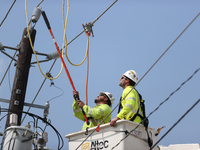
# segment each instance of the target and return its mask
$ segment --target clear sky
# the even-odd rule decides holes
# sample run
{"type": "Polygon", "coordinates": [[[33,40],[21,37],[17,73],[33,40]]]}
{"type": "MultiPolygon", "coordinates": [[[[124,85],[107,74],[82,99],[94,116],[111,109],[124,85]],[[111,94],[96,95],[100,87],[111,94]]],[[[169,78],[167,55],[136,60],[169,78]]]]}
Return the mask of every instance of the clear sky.
{"type": "MultiPolygon", "coordinates": [[[[94,37],[89,37],[89,65],[88,100],[89,106],[94,107],[94,100],[101,91],[107,91],[113,94],[115,98],[114,108],[118,103],[122,93],[122,89],[119,85],[121,75],[126,71],[132,69],[136,71],[140,79],[186,27],[200,12],[200,0],[150,0],[118,0],[93,26],[94,37]]],[[[146,105],[146,115],[148,116],[162,102],[186,80],[200,67],[200,41],[200,18],[199,16],[139,83],[136,88],[142,95],[146,105]]],[[[43,105],[50,100],[50,113],[48,117],[51,121],[52,125],[60,132],[64,140],[64,149],[68,149],[68,141],[65,137],[67,134],[81,130],[83,122],[73,116],[72,105],[73,101],[72,92],[73,90],[64,69],[62,73],[58,78],[53,81],[56,87],[52,86],[50,80],[46,81],[35,101],[35,104],[43,105]]],[[[150,126],[156,129],[161,126],[165,126],[158,137],[162,137],[174,124],[200,97],[199,87],[200,83],[200,72],[197,72],[192,78],[165,103],[155,112],[149,118],[150,122],[150,126]]],[[[114,2],[114,0],[105,0],[101,1],[87,0],[70,0],[69,15],[66,34],[68,42],[71,40],[83,30],[82,24],[91,22],[96,18],[114,2]]],[[[158,144],[167,146],[171,144],[199,143],[200,125],[199,115],[200,105],[199,103],[189,114],[185,116],[181,122],[158,144]]],[[[16,1],[12,9],[4,22],[0,28],[0,41],[4,46],[16,47],[21,40],[23,31],[26,26],[25,1],[16,1]]],[[[62,18],[62,1],[45,0],[40,6],[45,11],[50,23],[55,38],[60,48],[62,47],[63,38],[64,32],[62,18]]],[[[36,31],[37,30],[34,47],[36,51],[48,54],[56,50],[55,46],[44,21],[42,15],[35,27],[36,31]]],[[[80,66],[72,66],[64,56],[64,59],[73,81],[76,89],[80,94],[80,99],[85,102],[87,65],[86,61],[80,66]]],[[[30,71],[25,102],[31,103],[39,89],[44,79],[36,64],[30,68],[30,71]]],[[[87,39],[84,33],[68,46],[68,54],[69,58],[73,63],[77,64],[81,62],[85,56],[87,39]]],[[[0,98],[10,99],[11,89],[13,83],[15,71],[14,63],[13,62],[0,88],[0,98]]],[[[4,74],[11,60],[4,54],[0,52],[0,79],[2,80],[4,74]]],[[[49,135],[49,141],[46,146],[53,149],[57,149],[57,137],[51,128],[46,128],[49,135]]],[[[0,21],[2,21],[11,5],[13,1],[1,0],[0,21]]],[[[27,5],[29,20],[34,9],[40,1],[38,0],[32,1],[28,0],[27,5]]],[[[61,66],[61,61],[58,59],[51,73],[54,77],[59,73],[61,66]]],[[[46,73],[54,61],[50,61],[40,64],[43,72],[46,73]]],[[[44,111],[35,108],[31,108],[30,112],[42,116],[44,111]]],[[[3,119],[0,124],[0,131],[3,133],[6,119],[3,119]]],[[[15,50],[5,49],[8,54],[13,55],[15,50]]],[[[27,116],[23,124],[24,125],[29,121],[33,121],[27,116]]],[[[112,119],[117,115],[117,109],[112,113],[112,119]]],[[[8,104],[1,103],[1,107],[8,108],[8,104]]],[[[39,60],[44,60],[46,56],[38,56],[39,60]]],[[[67,8],[66,2],[65,7],[65,17],[67,8]]],[[[31,61],[35,61],[34,54],[31,61]]],[[[29,109],[24,106],[24,110],[29,109]]]]}

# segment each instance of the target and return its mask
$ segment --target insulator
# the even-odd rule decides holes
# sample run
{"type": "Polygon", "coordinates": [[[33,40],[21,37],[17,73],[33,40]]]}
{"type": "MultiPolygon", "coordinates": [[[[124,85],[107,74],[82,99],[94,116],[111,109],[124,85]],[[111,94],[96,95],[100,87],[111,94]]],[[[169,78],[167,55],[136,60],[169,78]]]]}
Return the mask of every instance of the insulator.
{"type": "Polygon", "coordinates": [[[59,58],[59,56],[58,51],[53,51],[55,52],[51,52],[51,53],[47,55],[47,59],[49,60],[59,58]]]}
{"type": "Polygon", "coordinates": [[[0,41],[0,50],[4,50],[4,47],[1,43],[0,41]]]}
{"type": "Polygon", "coordinates": [[[32,18],[31,19],[33,23],[36,23],[40,17],[42,12],[41,8],[37,7],[36,7],[33,12],[32,14],[32,18]]]}
{"type": "Polygon", "coordinates": [[[50,105],[48,101],[47,101],[45,105],[46,107],[44,110],[44,115],[43,113],[44,117],[47,117],[49,113],[49,111],[50,105]]]}
{"type": "Polygon", "coordinates": [[[10,117],[10,125],[12,126],[16,126],[17,125],[17,121],[18,117],[17,114],[11,114],[10,117]]]}
{"type": "Polygon", "coordinates": [[[44,142],[47,143],[48,141],[48,133],[46,132],[40,132],[40,138],[44,139],[44,142]]]}

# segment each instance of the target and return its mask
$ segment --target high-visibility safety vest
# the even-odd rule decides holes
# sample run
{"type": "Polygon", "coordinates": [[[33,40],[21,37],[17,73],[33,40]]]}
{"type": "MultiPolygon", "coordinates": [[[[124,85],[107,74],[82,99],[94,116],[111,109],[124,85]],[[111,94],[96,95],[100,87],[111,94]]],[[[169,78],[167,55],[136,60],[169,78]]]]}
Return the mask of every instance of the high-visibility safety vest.
{"type": "MultiPolygon", "coordinates": [[[[99,105],[98,105],[93,108],[90,107],[86,105],[84,105],[83,109],[89,122],[89,125],[87,125],[86,121],[83,125],[82,130],[84,130],[88,127],[90,128],[98,125],[99,124],[105,119],[106,120],[102,123],[109,123],[111,119],[111,114],[109,115],[110,111],[111,113],[111,108],[106,104],[101,104],[99,105]]],[[[85,121],[84,117],[81,110],[78,105],[76,100],[74,100],[72,107],[73,107],[74,115],[79,119],[83,121],[85,121]]]]}
{"type": "MultiPolygon", "coordinates": [[[[138,94],[136,90],[132,88],[134,87],[132,86],[127,86],[123,91],[122,95],[122,99],[121,104],[123,108],[122,109],[117,116],[119,118],[122,120],[122,119],[131,120],[136,113],[137,113],[138,109],[140,106],[140,99],[138,94]]],[[[140,122],[142,121],[140,117],[138,115],[133,122],[141,123],[140,122]]],[[[140,108],[138,113],[142,116],[143,116],[143,114],[141,110],[141,108],[140,108]]]]}

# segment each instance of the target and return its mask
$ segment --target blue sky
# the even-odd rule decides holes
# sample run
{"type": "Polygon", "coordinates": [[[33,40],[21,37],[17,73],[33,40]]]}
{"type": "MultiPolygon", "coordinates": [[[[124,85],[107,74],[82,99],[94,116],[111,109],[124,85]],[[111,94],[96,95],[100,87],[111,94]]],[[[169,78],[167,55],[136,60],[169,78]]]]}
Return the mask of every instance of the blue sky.
{"type": "MultiPolygon", "coordinates": [[[[94,37],[90,37],[89,42],[89,65],[88,100],[89,106],[94,107],[94,100],[100,91],[107,91],[113,94],[115,98],[115,102],[113,106],[116,106],[122,93],[122,89],[119,85],[119,80],[123,72],[132,69],[138,73],[139,80],[193,19],[199,12],[199,0],[179,0],[175,1],[169,0],[136,1],[128,0],[124,1],[118,0],[113,7],[106,12],[93,26],[94,37]]],[[[146,116],[151,112],[174,91],[200,67],[200,47],[199,43],[200,35],[200,20],[199,16],[151,70],[140,82],[136,88],[142,95],[146,105],[146,116]]],[[[62,91],[50,85],[51,81],[47,80],[35,101],[35,104],[43,105],[48,101],[53,98],[50,102],[50,113],[48,117],[51,121],[52,125],[60,132],[65,142],[64,149],[68,149],[68,140],[63,137],[67,134],[81,130],[83,122],[73,116],[72,105],[73,101],[72,92],[73,90],[64,69],[62,73],[54,82],[55,86],[61,88],[64,92],[63,96],[57,97],[62,94],[62,91]]],[[[156,129],[161,126],[165,126],[158,137],[160,137],[200,98],[199,87],[200,83],[199,72],[154,113],[150,117],[150,126],[156,129]]],[[[84,2],[79,0],[70,1],[69,15],[67,27],[67,40],[70,41],[83,30],[82,24],[91,22],[96,18],[114,2],[113,0],[102,1],[86,0],[84,2]]],[[[8,16],[0,28],[0,42],[6,46],[16,47],[19,43],[22,37],[23,30],[26,26],[25,1],[16,1],[8,16]]],[[[157,145],[163,145],[189,143],[199,143],[199,136],[200,132],[198,128],[200,124],[198,117],[200,106],[199,104],[157,145]]],[[[63,38],[64,32],[62,18],[62,1],[51,1],[44,1],[40,6],[45,11],[50,23],[55,38],[60,48],[62,47],[63,38]]],[[[35,27],[36,31],[37,30],[34,47],[36,51],[48,54],[56,50],[53,41],[41,15],[41,17],[35,27]]],[[[79,91],[81,100],[85,101],[86,71],[87,66],[85,61],[81,66],[72,66],[64,56],[65,62],[74,83],[75,88],[79,91]]],[[[68,55],[71,61],[76,64],[81,62],[85,56],[87,39],[84,33],[68,46],[68,55]]],[[[30,70],[29,78],[25,102],[31,103],[35,96],[44,79],[36,64],[30,70]]],[[[12,83],[14,79],[15,69],[13,63],[0,88],[0,98],[10,99],[12,83]]],[[[0,78],[1,80],[10,62],[10,58],[0,52],[0,78]]],[[[57,149],[57,138],[54,132],[49,127],[49,141],[47,146],[53,149],[57,149]]],[[[3,0],[1,4],[0,17],[0,21],[2,21],[13,1],[7,1],[3,0]]],[[[29,20],[34,9],[40,1],[28,1],[27,5],[29,20]]],[[[58,60],[51,73],[55,76],[59,73],[62,61],[58,60]]],[[[53,60],[45,63],[40,64],[44,74],[52,66],[53,60]]],[[[33,108],[29,111],[38,115],[42,115],[43,111],[33,108]]],[[[0,124],[0,131],[3,132],[5,124],[5,118],[0,124]]],[[[13,55],[13,50],[5,49],[8,54],[13,55]]],[[[112,113],[112,119],[117,115],[117,109],[112,113]]],[[[8,108],[8,104],[1,103],[1,107],[8,108]]],[[[24,125],[32,119],[27,117],[24,122],[24,125]]],[[[41,60],[46,58],[43,56],[37,56],[41,60]]],[[[34,54],[31,61],[35,61],[34,54]]],[[[65,17],[67,8],[65,4],[65,17]]],[[[27,110],[26,106],[23,110],[27,110]]]]}

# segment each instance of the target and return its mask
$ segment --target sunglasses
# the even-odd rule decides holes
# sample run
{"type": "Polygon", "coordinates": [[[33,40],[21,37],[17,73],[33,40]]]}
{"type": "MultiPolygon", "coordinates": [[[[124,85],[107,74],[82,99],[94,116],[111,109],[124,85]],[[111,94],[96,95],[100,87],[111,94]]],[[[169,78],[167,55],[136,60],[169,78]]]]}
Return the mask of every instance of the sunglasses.
{"type": "Polygon", "coordinates": [[[126,77],[122,76],[121,79],[126,79],[126,77]]]}
{"type": "Polygon", "coordinates": [[[98,96],[104,96],[105,98],[108,97],[104,94],[101,94],[98,96]]]}

